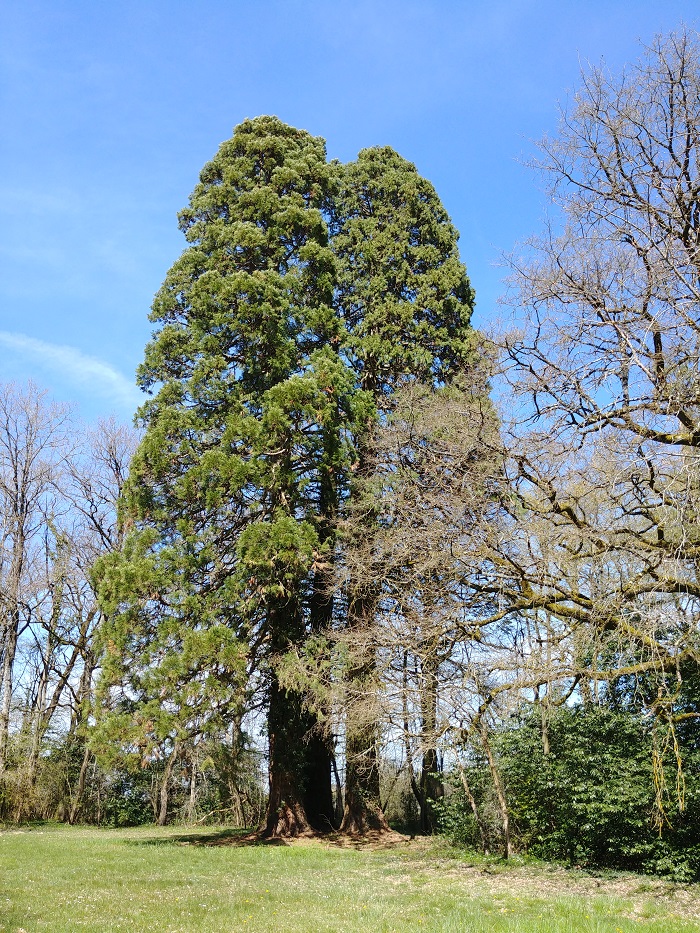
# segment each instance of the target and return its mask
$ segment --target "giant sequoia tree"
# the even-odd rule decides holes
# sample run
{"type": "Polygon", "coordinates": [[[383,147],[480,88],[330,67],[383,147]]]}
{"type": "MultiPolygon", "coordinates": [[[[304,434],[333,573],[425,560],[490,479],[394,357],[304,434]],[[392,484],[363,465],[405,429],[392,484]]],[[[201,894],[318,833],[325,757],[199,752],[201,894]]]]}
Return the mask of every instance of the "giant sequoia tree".
{"type": "MultiPolygon", "coordinates": [[[[361,626],[375,599],[352,594],[346,606],[333,606],[332,583],[338,552],[337,515],[361,490],[374,427],[389,406],[393,388],[407,378],[442,383],[469,357],[472,294],[456,250],[456,235],[431,185],[390,149],[366,150],[351,167],[326,162],[323,141],[266,116],[242,123],[205,168],[179,223],[190,245],[171,269],[154,303],[152,319],[158,326],[140,371],[141,386],[155,393],[140,411],[145,430],[122,505],[124,523],[130,528],[122,554],[101,565],[103,599],[113,622],[105,631],[104,723],[116,725],[133,745],[173,756],[196,735],[220,729],[243,705],[251,683],[264,683],[270,750],[270,792],[266,833],[287,834],[332,827],[331,740],[322,727],[324,711],[301,689],[279,678],[286,654],[335,624],[361,626]]],[[[366,813],[376,811],[376,723],[348,740],[348,828],[364,829],[366,813]]],[[[366,680],[373,664],[366,658],[350,672],[350,682],[366,680]]]]}

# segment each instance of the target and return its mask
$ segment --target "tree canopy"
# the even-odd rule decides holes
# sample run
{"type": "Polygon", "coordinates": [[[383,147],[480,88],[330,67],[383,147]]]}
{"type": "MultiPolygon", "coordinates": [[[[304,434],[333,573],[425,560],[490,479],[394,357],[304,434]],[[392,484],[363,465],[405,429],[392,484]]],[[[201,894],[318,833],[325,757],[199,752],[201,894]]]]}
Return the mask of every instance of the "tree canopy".
{"type": "Polygon", "coordinates": [[[457,235],[431,185],[390,148],[366,150],[349,167],[326,162],[324,142],[269,116],[243,122],[204,170],[179,223],[190,245],[171,269],[152,307],[157,330],[138,375],[142,386],[155,392],[139,413],[145,430],[122,502],[124,522],[132,529],[123,552],[102,563],[103,592],[112,620],[105,630],[115,661],[105,666],[105,698],[121,686],[126,704],[131,723],[144,723],[172,747],[237,707],[231,692],[263,684],[268,716],[271,781],[266,831],[298,833],[307,827],[326,828],[334,822],[330,790],[332,747],[320,710],[314,711],[301,690],[278,682],[277,667],[284,655],[314,634],[345,623],[332,597],[333,566],[338,556],[337,517],[354,495],[376,424],[398,386],[407,379],[444,384],[475,354],[469,322],[474,298],[456,249],[457,235]],[[138,678],[147,679],[148,689],[139,701],[138,678]],[[167,715],[154,715],[152,698],[167,715]],[[208,689],[212,679],[226,688],[208,689]]]}

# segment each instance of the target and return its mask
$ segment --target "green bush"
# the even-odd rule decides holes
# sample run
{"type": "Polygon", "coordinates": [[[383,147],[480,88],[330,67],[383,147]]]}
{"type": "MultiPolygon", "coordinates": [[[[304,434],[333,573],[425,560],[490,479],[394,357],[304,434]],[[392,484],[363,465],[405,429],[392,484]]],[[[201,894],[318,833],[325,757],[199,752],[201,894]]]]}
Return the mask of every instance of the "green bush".
{"type": "MultiPolygon", "coordinates": [[[[536,856],[582,866],[649,871],[686,881],[700,877],[700,755],[696,735],[685,735],[682,748],[684,792],[677,794],[675,755],[668,754],[664,766],[664,816],[660,827],[653,764],[654,737],[650,720],[636,710],[592,706],[562,707],[550,712],[547,725],[549,749],[545,754],[540,709],[531,710],[493,737],[513,825],[513,834],[519,847],[536,856]]],[[[455,841],[478,846],[480,840],[475,819],[455,781],[455,789],[443,806],[442,829],[455,841]]],[[[493,809],[488,770],[477,757],[468,768],[468,778],[494,849],[498,844],[498,818],[493,809]]]]}
{"type": "Polygon", "coordinates": [[[532,853],[545,858],[565,859],[572,863],[636,868],[650,853],[653,845],[654,789],[650,744],[640,717],[601,708],[582,709],[559,708],[548,724],[550,752],[544,755],[540,715],[534,714],[500,736],[500,752],[509,801],[515,823],[532,853]]]}

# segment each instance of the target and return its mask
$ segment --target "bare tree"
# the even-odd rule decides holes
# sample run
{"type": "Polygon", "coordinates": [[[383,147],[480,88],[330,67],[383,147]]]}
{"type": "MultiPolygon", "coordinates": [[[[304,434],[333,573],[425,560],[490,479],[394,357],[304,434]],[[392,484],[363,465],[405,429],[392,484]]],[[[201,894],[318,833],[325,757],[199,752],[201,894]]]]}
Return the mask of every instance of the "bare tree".
{"type": "MultiPolygon", "coordinates": [[[[120,545],[115,506],[135,443],[134,434],[109,421],[92,430],[81,429],[71,420],[67,408],[52,404],[40,390],[31,385],[25,388],[5,385],[0,393],[0,641],[2,672],[0,692],[0,772],[5,777],[4,807],[16,817],[53,815],[62,791],[60,786],[37,788],[41,757],[50,729],[57,736],[76,735],[89,708],[96,658],[93,641],[101,617],[90,573],[97,555],[120,545]],[[10,767],[7,755],[11,736],[13,761],[10,767]]],[[[86,758],[77,787],[83,785],[88,763],[86,758]]]]}
{"type": "Polygon", "coordinates": [[[56,488],[59,473],[68,451],[68,412],[66,408],[48,402],[44,393],[31,384],[23,389],[11,384],[0,387],[0,581],[0,652],[2,656],[2,671],[0,683],[0,776],[6,771],[7,752],[13,696],[13,672],[19,639],[24,629],[31,624],[38,594],[32,591],[32,577],[36,577],[36,561],[41,549],[41,533],[50,509],[50,499],[56,488]]]}
{"type": "Polygon", "coordinates": [[[475,370],[457,384],[440,391],[418,384],[408,384],[397,400],[396,410],[377,435],[370,497],[346,520],[344,569],[356,588],[361,581],[377,590],[376,609],[370,624],[339,634],[345,657],[357,666],[357,658],[372,655],[376,682],[366,685],[351,677],[345,685],[349,717],[383,723],[385,749],[401,748],[420,810],[422,831],[436,830],[435,802],[442,796],[441,747],[453,724],[451,714],[466,681],[465,670],[471,663],[474,645],[483,639],[483,622],[494,615],[491,596],[484,603],[472,584],[482,575],[482,526],[488,513],[494,518],[501,454],[494,410],[486,398],[485,375],[475,370]],[[377,530],[370,539],[362,535],[362,508],[371,508],[377,517],[377,530]]]}
{"type": "Polygon", "coordinates": [[[558,136],[543,141],[540,163],[562,221],[531,242],[523,258],[512,258],[511,299],[518,307],[519,328],[502,339],[511,425],[503,428],[510,496],[505,502],[507,541],[492,532],[485,538],[492,572],[482,589],[501,602],[503,617],[518,620],[521,641],[494,682],[494,694],[525,687],[530,698],[558,702],[576,690],[584,702],[595,702],[601,685],[622,677],[655,683],[642,700],[665,728],[674,729],[679,683],[700,662],[700,601],[698,517],[700,422],[700,44],[697,34],[686,31],[657,39],[638,62],[616,78],[600,67],[585,71],[580,91],[562,114],[558,136]]]}
{"type": "Polygon", "coordinates": [[[549,568],[543,552],[533,556],[541,584],[532,598],[563,616],[596,624],[599,632],[623,635],[643,652],[638,663],[669,671],[698,656],[697,627],[685,625],[700,595],[697,576],[698,447],[700,443],[700,250],[700,46],[696,34],[685,32],[656,40],[643,59],[616,80],[601,68],[587,72],[571,109],[563,113],[558,137],[543,142],[541,167],[551,180],[551,196],[563,213],[564,228],[532,242],[531,259],[513,264],[517,298],[529,320],[522,334],[505,342],[513,388],[533,426],[511,460],[514,482],[523,501],[542,517],[561,558],[567,555],[568,573],[560,565],[549,568]]]}
{"type": "MultiPolygon", "coordinates": [[[[93,678],[98,662],[95,639],[101,619],[101,613],[93,583],[92,568],[99,556],[119,550],[124,534],[118,520],[117,506],[138,441],[137,432],[111,419],[99,421],[95,428],[87,432],[83,456],[70,464],[68,494],[76,521],[74,526],[73,570],[69,595],[70,610],[78,625],[73,638],[73,658],[77,655],[81,669],[77,690],[72,690],[72,711],[70,732],[83,748],[83,757],[77,783],[71,794],[69,821],[74,823],[80,810],[91,753],[85,733],[93,703],[93,678]]],[[[49,706],[43,716],[42,722],[45,730],[53,712],[49,706]]],[[[65,667],[56,689],[65,676],[65,667]]]]}

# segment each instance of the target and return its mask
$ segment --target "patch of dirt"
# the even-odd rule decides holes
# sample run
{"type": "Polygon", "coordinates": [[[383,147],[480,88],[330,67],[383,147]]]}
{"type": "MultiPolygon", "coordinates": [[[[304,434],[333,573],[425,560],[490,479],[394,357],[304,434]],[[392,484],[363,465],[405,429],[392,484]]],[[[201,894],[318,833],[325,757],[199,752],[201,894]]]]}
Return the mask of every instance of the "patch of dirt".
{"type": "Polygon", "coordinates": [[[290,840],[291,844],[306,844],[310,842],[336,848],[352,849],[366,851],[370,851],[394,849],[398,847],[404,847],[411,842],[411,838],[394,831],[377,831],[373,830],[363,834],[341,833],[333,833],[320,836],[290,840]]]}

